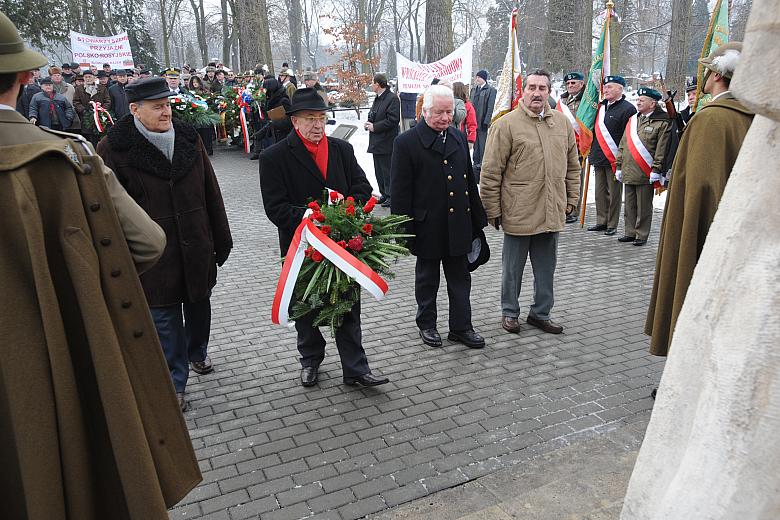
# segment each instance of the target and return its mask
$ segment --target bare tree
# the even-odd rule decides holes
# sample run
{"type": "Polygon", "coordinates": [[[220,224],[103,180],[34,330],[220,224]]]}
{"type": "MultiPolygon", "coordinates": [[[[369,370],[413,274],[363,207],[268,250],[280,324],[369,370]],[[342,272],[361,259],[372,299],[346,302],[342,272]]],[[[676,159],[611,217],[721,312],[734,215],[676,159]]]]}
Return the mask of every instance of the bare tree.
{"type": "Polygon", "coordinates": [[[170,50],[170,41],[175,28],[183,0],[158,0],[159,11],[162,37],[163,62],[166,67],[171,67],[170,50]]]}
{"type": "Polygon", "coordinates": [[[428,0],[426,7],[425,30],[425,58],[427,62],[437,61],[454,50],[452,26],[452,0],[428,0]]]}
{"type": "Polygon", "coordinates": [[[692,0],[673,0],[672,9],[671,27],[667,52],[666,83],[668,88],[682,92],[685,85],[685,75],[687,68],[688,53],[689,47],[688,41],[692,9],[692,0]]]}

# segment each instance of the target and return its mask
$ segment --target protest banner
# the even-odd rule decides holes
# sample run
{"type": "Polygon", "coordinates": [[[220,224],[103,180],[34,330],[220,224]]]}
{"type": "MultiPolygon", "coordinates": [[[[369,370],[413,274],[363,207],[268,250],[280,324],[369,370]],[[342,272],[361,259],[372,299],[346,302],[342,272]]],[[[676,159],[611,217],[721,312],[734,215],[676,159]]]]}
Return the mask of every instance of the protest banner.
{"type": "Polygon", "coordinates": [[[135,67],[127,33],[123,32],[115,35],[105,37],[93,36],[70,31],[71,47],[74,61],[85,67],[92,65],[99,67],[108,62],[112,69],[126,69],[135,67]]]}
{"type": "Polygon", "coordinates": [[[397,52],[398,92],[417,93],[422,93],[431,83],[434,78],[451,83],[459,81],[465,84],[470,84],[472,73],[473,38],[469,38],[463,45],[439,61],[425,64],[411,61],[397,52]]]}

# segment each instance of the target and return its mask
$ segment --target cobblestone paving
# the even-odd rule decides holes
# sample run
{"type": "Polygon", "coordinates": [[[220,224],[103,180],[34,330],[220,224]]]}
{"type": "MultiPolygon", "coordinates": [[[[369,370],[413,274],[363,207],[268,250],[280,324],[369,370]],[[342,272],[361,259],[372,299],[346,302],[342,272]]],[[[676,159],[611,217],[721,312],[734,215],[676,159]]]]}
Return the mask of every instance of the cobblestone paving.
{"type": "MultiPolygon", "coordinates": [[[[658,211],[648,245],[641,247],[618,243],[615,238],[569,226],[560,239],[553,317],[567,329],[557,337],[527,326],[517,335],[501,330],[499,301],[501,234],[490,229],[491,260],[473,275],[472,302],[475,328],[486,337],[487,348],[477,351],[445,341],[444,349],[429,349],[420,342],[414,320],[413,257],[400,261],[387,298],[380,303],[363,293],[363,342],[373,371],[391,377],[391,384],[370,390],[343,386],[336,347],[329,341],[318,387],[301,388],[294,331],[270,324],[271,301],[280,269],[277,233],[262,210],[257,165],[241,153],[218,148],[214,160],[228,212],[236,246],[221,273],[212,297],[213,319],[210,353],[217,371],[205,376],[192,375],[187,389],[191,407],[185,416],[205,480],[170,512],[170,519],[356,519],[515,465],[585,437],[592,437],[647,416],[653,404],[648,392],[659,381],[664,362],[647,354],[648,340],[641,333],[651,286],[660,219],[658,211]]],[[[445,288],[439,294],[439,329],[446,338],[447,308],[445,288]]],[[[530,305],[533,281],[528,263],[521,301],[530,305]]]]}

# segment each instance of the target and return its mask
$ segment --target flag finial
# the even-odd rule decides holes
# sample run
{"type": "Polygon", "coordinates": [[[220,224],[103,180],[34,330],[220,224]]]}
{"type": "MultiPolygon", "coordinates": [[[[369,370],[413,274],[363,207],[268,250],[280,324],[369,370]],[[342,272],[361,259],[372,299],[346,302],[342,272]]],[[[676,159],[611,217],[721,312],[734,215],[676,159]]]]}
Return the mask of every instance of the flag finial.
{"type": "Polygon", "coordinates": [[[613,1],[611,0],[607,0],[606,4],[606,8],[612,10],[614,9],[614,5],[615,5],[613,1]]]}

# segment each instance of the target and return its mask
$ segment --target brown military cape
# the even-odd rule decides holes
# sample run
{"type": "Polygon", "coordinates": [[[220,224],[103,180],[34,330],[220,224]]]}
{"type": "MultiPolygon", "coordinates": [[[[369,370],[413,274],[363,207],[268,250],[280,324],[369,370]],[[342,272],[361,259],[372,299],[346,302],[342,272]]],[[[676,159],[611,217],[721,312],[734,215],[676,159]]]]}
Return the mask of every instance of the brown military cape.
{"type": "Polygon", "coordinates": [[[143,292],[105,182],[100,158],[72,153],[78,145],[43,132],[6,109],[0,112],[0,329],[0,518],[35,520],[71,519],[76,520],[167,520],[167,508],[181,499],[202,479],[143,292]]]}
{"type": "Polygon", "coordinates": [[[675,325],[709,229],[745,136],[754,116],[730,94],[725,95],[699,110],[687,126],[672,167],[672,177],[665,209],[657,256],[653,288],[644,333],[651,336],[650,353],[659,356],[667,356],[675,325]]]}

